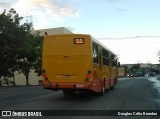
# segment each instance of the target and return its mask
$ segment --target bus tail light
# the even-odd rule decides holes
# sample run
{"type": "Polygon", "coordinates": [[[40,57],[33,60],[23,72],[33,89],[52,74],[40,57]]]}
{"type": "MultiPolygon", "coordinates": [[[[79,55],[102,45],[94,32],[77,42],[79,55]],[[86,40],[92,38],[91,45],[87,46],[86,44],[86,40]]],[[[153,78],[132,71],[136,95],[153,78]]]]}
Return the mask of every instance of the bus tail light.
{"type": "Polygon", "coordinates": [[[89,81],[89,80],[91,76],[91,70],[88,70],[87,75],[86,73],[85,81],[89,81]]]}
{"type": "Polygon", "coordinates": [[[88,78],[89,79],[91,75],[90,74],[86,74],[86,78],[88,78]]]}
{"type": "Polygon", "coordinates": [[[48,77],[45,70],[42,71],[42,76],[44,80],[48,80],[48,77]]]}

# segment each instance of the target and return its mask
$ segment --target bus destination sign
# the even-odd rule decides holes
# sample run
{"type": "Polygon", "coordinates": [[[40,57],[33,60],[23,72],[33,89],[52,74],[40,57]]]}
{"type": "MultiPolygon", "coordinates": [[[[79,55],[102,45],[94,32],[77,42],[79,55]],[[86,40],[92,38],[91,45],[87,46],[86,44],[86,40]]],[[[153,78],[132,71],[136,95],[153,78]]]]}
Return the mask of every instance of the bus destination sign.
{"type": "Polygon", "coordinates": [[[85,39],[83,38],[74,38],[74,44],[84,44],[85,39]]]}

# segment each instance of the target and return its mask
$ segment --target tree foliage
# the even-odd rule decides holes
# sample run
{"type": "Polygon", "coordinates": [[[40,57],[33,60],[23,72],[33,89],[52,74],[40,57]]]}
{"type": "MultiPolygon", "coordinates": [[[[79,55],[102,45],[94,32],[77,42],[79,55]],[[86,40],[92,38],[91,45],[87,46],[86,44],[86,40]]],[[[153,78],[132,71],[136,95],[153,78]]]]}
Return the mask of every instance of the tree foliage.
{"type": "MultiPolygon", "coordinates": [[[[42,37],[38,35],[35,35],[31,34],[32,26],[32,25],[28,23],[20,24],[20,22],[23,18],[19,16],[13,8],[12,9],[11,8],[7,14],[6,9],[2,14],[0,14],[0,65],[1,63],[0,70],[0,86],[2,77],[7,78],[13,77],[13,84],[15,84],[15,80],[14,75],[16,71],[17,71],[24,74],[26,78],[26,84],[29,85],[29,73],[31,69],[34,69],[37,63],[41,56],[41,51],[42,37]]],[[[38,69],[37,67],[36,70],[38,69]]]]}
{"type": "MultiPolygon", "coordinates": [[[[21,59],[19,63],[20,68],[21,72],[25,75],[26,79],[26,85],[29,85],[29,74],[31,70],[36,70],[41,66],[37,64],[39,64],[39,59],[41,59],[41,51],[42,37],[40,36],[30,34],[29,30],[28,32],[27,39],[25,42],[25,46],[21,55],[21,59]]],[[[30,27],[29,25],[28,27],[30,27]]]]}
{"type": "Polygon", "coordinates": [[[160,64],[160,50],[159,52],[158,50],[157,55],[159,59],[158,60],[160,64]]]}
{"type": "Polygon", "coordinates": [[[141,69],[140,68],[140,64],[136,64],[132,66],[131,69],[132,71],[137,70],[141,69]]]}
{"type": "Polygon", "coordinates": [[[16,63],[16,59],[18,54],[17,53],[19,49],[18,45],[22,45],[22,41],[19,36],[22,35],[22,31],[20,25],[19,27],[19,22],[22,18],[21,16],[20,18],[14,9],[10,9],[9,13],[6,13],[5,9],[4,11],[0,16],[0,45],[1,43],[0,49],[0,53],[1,57],[0,58],[0,62],[2,65],[2,67],[0,69],[0,79],[3,75],[3,77],[14,77],[14,72],[16,69],[17,68],[16,63]],[[15,36],[16,33],[16,38],[15,36]]]}

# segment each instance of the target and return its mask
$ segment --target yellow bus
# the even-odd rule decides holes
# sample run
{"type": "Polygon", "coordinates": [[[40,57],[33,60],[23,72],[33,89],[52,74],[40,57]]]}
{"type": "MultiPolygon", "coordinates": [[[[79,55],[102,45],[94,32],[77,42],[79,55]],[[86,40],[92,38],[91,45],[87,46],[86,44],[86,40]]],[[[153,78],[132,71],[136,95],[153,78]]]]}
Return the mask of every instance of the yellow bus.
{"type": "Polygon", "coordinates": [[[114,53],[102,44],[95,39],[89,35],[85,34],[61,34],[59,35],[46,35],[44,38],[43,42],[42,63],[42,85],[44,89],[63,90],[63,94],[66,95],[72,95],[74,94],[76,90],[88,90],[99,93],[100,95],[104,95],[106,89],[113,89],[118,80],[118,65],[117,67],[118,62],[117,61],[118,59],[115,53],[114,53]]]}

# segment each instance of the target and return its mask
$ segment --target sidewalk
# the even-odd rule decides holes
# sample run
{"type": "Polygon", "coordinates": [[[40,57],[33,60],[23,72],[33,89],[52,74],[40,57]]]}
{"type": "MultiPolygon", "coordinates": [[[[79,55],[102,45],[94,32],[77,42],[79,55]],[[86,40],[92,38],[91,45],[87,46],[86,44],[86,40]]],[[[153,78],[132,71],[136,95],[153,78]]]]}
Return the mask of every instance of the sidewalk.
{"type": "Polygon", "coordinates": [[[152,82],[153,82],[153,86],[159,93],[160,96],[160,75],[157,76],[157,75],[154,77],[147,77],[148,80],[152,82]]]}
{"type": "Polygon", "coordinates": [[[156,75],[157,78],[160,82],[160,75],[156,75]]]}

